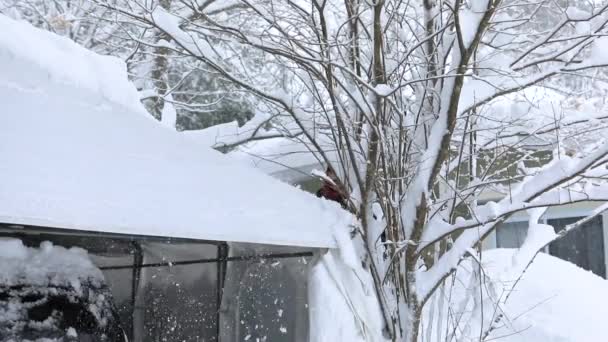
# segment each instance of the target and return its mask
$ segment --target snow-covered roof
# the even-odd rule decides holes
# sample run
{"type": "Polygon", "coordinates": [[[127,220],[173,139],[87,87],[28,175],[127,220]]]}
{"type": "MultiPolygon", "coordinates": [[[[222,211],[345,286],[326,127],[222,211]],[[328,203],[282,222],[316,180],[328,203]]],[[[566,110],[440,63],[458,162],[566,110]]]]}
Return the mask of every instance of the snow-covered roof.
{"type": "Polygon", "coordinates": [[[317,247],[334,247],[333,230],[349,223],[351,216],[331,202],[322,200],[265,175],[258,170],[244,166],[211,149],[206,149],[155,121],[127,95],[136,92],[127,80],[125,68],[113,58],[94,55],[68,40],[0,16],[0,101],[2,108],[0,119],[0,223],[8,223],[128,234],[317,247]]]}
{"type": "MultiPolygon", "coordinates": [[[[305,182],[314,178],[312,171],[324,169],[325,163],[320,155],[314,152],[315,148],[302,139],[281,137],[261,139],[248,142],[239,146],[228,153],[232,159],[261,170],[265,173],[290,184],[305,182]]],[[[236,121],[199,130],[183,131],[182,134],[195,141],[205,146],[215,146],[220,147],[225,144],[246,140],[249,127],[238,127],[236,121]]],[[[321,135],[317,137],[317,141],[325,150],[326,155],[332,162],[339,160],[335,150],[335,146],[329,137],[321,135]]]]}
{"type": "MultiPolygon", "coordinates": [[[[288,183],[298,183],[313,179],[312,171],[316,169],[323,169],[324,162],[321,156],[314,152],[315,148],[306,143],[303,139],[280,137],[275,137],[267,139],[260,139],[241,144],[236,148],[228,153],[230,157],[245,164],[259,169],[269,175],[288,183]]],[[[254,124],[246,123],[243,127],[239,127],[236,121],[214,126],[200,130],[183,131],[182,134],[202,145],[218,147],[228,144],[246,141],[257,128],[254,117],[254,124]]],[[[337,160],[334,144],[325,136],[318,136],[318,143],[325,148],[329,160],[337,160]]]]}

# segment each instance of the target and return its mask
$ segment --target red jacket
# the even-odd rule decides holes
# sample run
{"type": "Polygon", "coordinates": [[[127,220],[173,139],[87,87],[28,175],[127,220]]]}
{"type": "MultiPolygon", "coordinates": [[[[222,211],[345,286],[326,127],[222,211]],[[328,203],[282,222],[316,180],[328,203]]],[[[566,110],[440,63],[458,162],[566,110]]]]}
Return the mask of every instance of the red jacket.
{"type": "Polygon", "coordinates": [[[342,207],[346,207],[346,201],[344,197],[341,193],[336,186],[327,181],[323,181],[322,187],[318,190],[316,194],[318,197],[322,197],[339,203],[342,207]]]}

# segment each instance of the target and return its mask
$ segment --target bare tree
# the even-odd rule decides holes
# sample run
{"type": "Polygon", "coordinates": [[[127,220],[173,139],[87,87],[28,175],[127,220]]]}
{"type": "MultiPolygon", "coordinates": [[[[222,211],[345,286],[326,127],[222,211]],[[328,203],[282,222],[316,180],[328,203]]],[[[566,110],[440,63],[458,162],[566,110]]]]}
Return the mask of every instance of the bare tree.
{"type": "Polygon", "coordinates": [[[51,1],[37,0],[0,0],[0,12],[18,19],[26,20],[35,26],[69,38],[87,48],[103,54],[116,55],[122,55],[129,47],[117,43],[116,36],[119,29],[115,22],[102,19],[111,16],[111,11],[99,7],[87,0],[55,0],[51,1]]]}
{"type": "MultiPolygon", "coordinates": [[[[117,16],[115,11],[97,5],[92,0],[0,0],[0,13],[28,21],[35,26],[66,37],[98,53],[115,56],[125,60],[132,79],[141,93],[141,100],[153,116],[171,126],[181,129],[201,128],[236,119],[241,125],[254,115],[251,103],[254,98],[245,94],[219,74],[207,68],[195,59],[173,54],[170,48],[171,40],[161,31],[121,16],[117,16]]],[[[182,12],[185,6],[180,1],[160,0],[135,2],[123,0],[110,0],[108,4],[135,13],[148,13],[158,6],[168,11],[182,12]]],[[[220,13],[224,10],[230,10],[232,6],[221,7],[211,6],[213,2],[208,2],[200,6],[220,13]]]]}
{"type": "MultiPolygon", "coordinates": [[[[606,201],[608,197],[605,183],[608,146],[603,139],[590,139],[582,149],[572,141],[606,126],[601,117],[591,123],[562,108],[533,108],[536,100],[528,98],[528,90],[569,92],[565,80],[594,77],[592,71],[608,65],[608,57],[601,51],[608,21],[608,5],[589,2],[510,0],[380,0],[372,1],[348,0],[272,0],[196,1],[180,0],[180,10],[168,10],[162,6],[134,11],[100,0],[99,5],[123,18],[160,32],[172,43],[161,46],[177,56],[190,57],[263,102],[274,130],[269,132],[258,126],[247,140],[284,136],[299,137],[318,157],[340,174],[337,185],[349,201],[348,207],[359,219],[358,233],[365,242],[370,269],[386,323],[386,334],[394,341],[419,341],[423,309],[466,256],[477,257],[481,241],[507,218],[520,211],[582,201],[606,201]],[[490,190],[503,193],[503,199],[482,204],[479,199],[490,190]],[[258,69],[242,63],[245,54],[257,54],[258,69]],[[514,106],[505,111],[499,111],[501,100],[522,104],[531,101],[531,106],[514,106]],[[538,138],[552,154],[538,153],[538,138]]],[[[155,41],[141,41],[150,46],[159,46],[155,41]]]]}

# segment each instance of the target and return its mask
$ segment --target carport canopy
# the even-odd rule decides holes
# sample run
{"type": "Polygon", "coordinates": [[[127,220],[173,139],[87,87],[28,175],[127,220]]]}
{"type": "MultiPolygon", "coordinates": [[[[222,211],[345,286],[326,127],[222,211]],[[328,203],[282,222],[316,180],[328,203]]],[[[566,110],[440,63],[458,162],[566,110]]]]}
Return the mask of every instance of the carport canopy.
{"type": "Polygon", "coordinates": [[[0,78],[0,222],[5,223],[110,233],[293,246],[330,248],[335,247],[333,231],[347,226],[353,218],[336,204],[315,197],[272,178],[253,168],[232,160],[218,152],[195,143],[175,131],[162,125],[145,112],[137,100],[127,97],[138,93],[128,81],[124,64],[117,60],[97,55],[64,38],[34,28],[26,24],[0,17],[0,78]],[[26,47],[43,45],[46,52],[42,54],[26,47]]]}

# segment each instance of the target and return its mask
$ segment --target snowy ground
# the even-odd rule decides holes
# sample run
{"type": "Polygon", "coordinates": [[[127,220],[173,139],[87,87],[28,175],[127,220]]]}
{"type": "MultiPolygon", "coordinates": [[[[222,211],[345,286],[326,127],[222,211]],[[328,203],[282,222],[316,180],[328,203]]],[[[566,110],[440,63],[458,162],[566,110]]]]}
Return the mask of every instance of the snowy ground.
{"type": "MultiPolygon", "coordinates": [[[[580,268],[575,265],[541,252],[518,283],[519,273],[514,272],[513,262],[514,250],[504,249],[484,251],[482,258],[483,269],[489,279],[481,283],[478,278],[471,278],[471,259],[463,262],[457,273],[456,284],[451,292],[449,286],[445,290],[445,298],[451,302],[450,322],[460,319],[460,324],[457,330],[458,341],[479,341],[479,336],[491,330],[484,341],[523,342],[586,342],[607,340],[604,319],[608,314],[608,281],[580,268]],[[472,296],[463,301],[463,287],[472,287],[479,289],[479,283],[484,290],[484,313],[482,317],[474,307],[479,302],[479,291],[469,292],[472,296]],[[483,318],[484,324],[481,330],[479,323],[483,318]],[[500,307],[496,308],[495,302],[500,302],[500,307]],[[495,329],[489,329],[491,321],[495,329]]],[[[435,306],[435,314],[440,311],[435,306]]],[[[441,330],[446,331],[446,323],[441,330]]],[[[428,323],[428,311],[426,317],[428,323]]]]}

